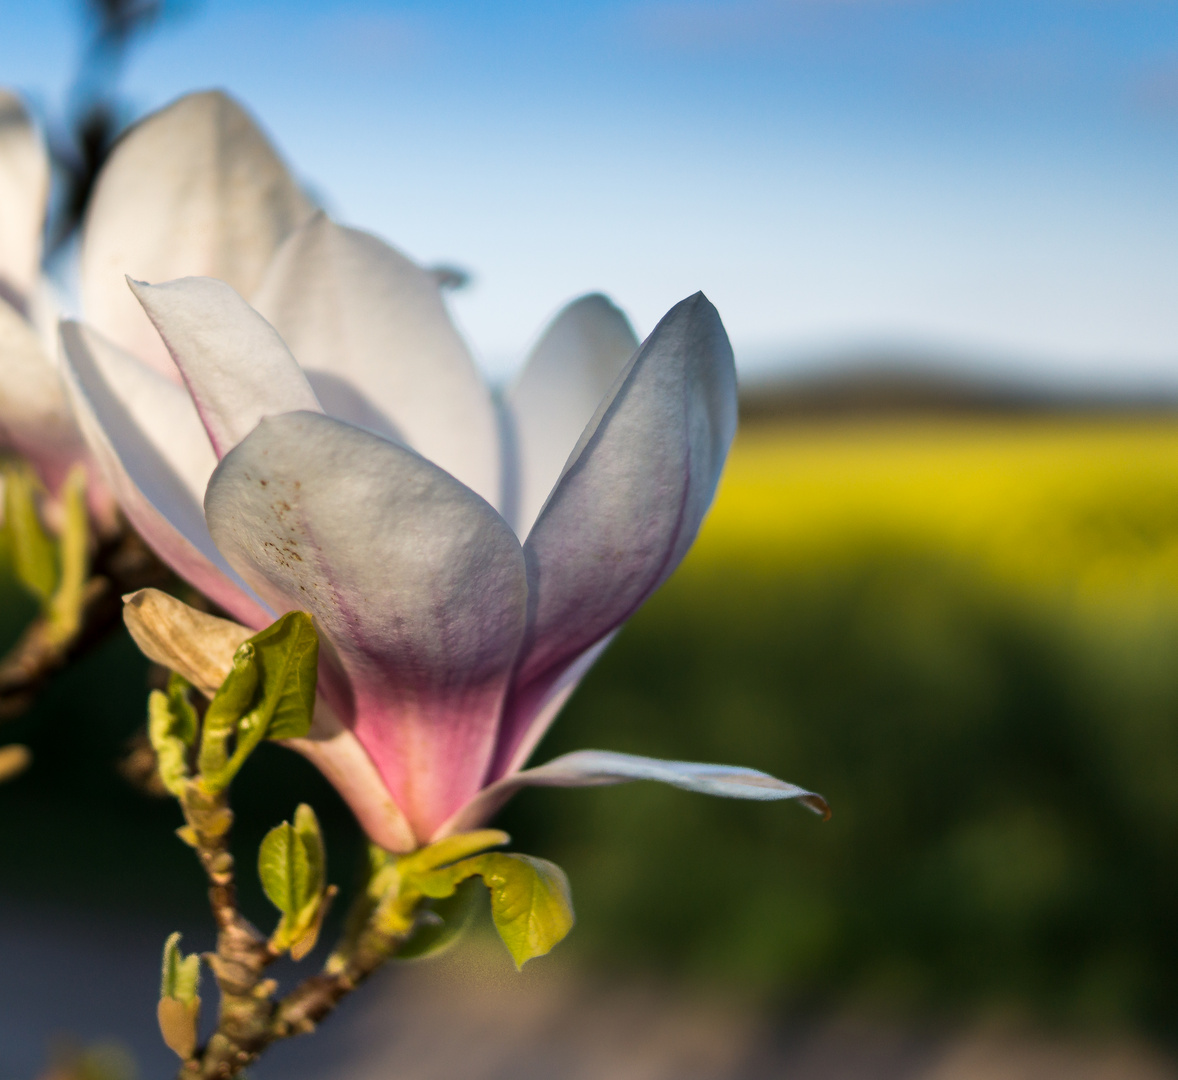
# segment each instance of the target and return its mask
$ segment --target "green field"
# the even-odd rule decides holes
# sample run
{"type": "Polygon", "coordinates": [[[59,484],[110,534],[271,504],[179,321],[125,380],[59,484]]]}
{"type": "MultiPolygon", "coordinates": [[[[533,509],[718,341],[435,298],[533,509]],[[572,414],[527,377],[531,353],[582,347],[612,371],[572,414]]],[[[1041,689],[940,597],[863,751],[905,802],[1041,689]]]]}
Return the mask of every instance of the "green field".
{"type": "MultiPolygon", "coordinates": [[[[580,921],[565,950],[589,963],[644,966],[788,999],[858,1001],[900,1010],[1011,1010],[1066,1023],[1136,1028],[1173,1037],[1178,980],[1178,423],[1065,419],[851,423],[753,429],[740,435],[714,510],[685,565],[618,638],[553,729],[537,757],[586,746],[755,766],[823,792],[835,810],[827,824],[792,805],[727,803],[656,786],[524,793],[502,816],[521,848],[559,861],[571,876],[580,921]]],[[[112,765],[143,715],[145,668],[121,640],[52,688],[33,715],[8,726],[38,754],[35,770],[0,791],[0,879],[9,893],[173,914],[179,925],[201,919],[201,876],[173,835],[175,809],[129,791],[112,765]]],[[[244,864],[263,832],[308,797],[324,813],[333,878],[346,884],[359,844],[338,801],[301,760],[270,747],[250,764],[237,799],[244,864]]]]}

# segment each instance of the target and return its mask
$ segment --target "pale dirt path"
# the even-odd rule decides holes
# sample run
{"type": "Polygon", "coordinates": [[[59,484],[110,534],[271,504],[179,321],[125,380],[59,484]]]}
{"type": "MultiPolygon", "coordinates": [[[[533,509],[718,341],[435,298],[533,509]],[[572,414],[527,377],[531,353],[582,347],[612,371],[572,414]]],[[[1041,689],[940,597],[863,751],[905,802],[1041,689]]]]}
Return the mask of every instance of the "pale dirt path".
{"type": "MultiPolygon", "coordinates": [[[[1178,1060],[1130,1041],[1055,1039],[996,1028],[940,1031],[839,1016],[770,1016],[725,997],[630,978],[612,979],[574,973],[557,956],[536,962],[516,976],[497,944],[474,941],[437,961],[400,966],[367,985],[313,1036],[280,1045],[251,1073],[251,1080],[1178,1080],[1178,1060]]],[[[176,1060],[161,1044],[153,1019],[158,983],[159,948],[170,927],[119,924],[106,920],[0,902],[0,1080],[29,1080],[41,1070],[50,1039],[66,1032],[88,1042],[112,1037],[132,1050],[141,1064],[140,1080],[169,1080],[176,1060]]],[[[208,948],[207,928],[193,930],[185,937],[185,948],[208,948]]]]}
{"type": "Polygon", "coordinates": [[[725,999],[636,981],[611,981],[572,974],[556,961],[534,963],[519,977],[502,962],[493,948],[465,947],[460,955],[402,969],[376,986],[338,1021],[336,1032],[323,1031],[305,1044],[303,1063],[296,1043],[256,1072],[258,1080],[308,1080],[329,1075],[323,1070],[334,1046],[362,1047],[346,1067],[330,1073],[332,1080],[869,1080],[1178,1080],[1178,1061],[1130,1040],[1056,1039],[997,1027],[935,1032],[847,1017],[782,1019],[725,999]]]}

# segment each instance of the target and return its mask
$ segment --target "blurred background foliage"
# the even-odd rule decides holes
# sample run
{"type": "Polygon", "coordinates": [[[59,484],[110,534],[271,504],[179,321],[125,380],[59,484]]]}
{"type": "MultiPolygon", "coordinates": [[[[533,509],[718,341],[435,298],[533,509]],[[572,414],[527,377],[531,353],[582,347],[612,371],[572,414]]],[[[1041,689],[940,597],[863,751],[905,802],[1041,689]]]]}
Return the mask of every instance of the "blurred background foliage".
{"type": "MultiPolygon", "coordinates": [[[[760,422],[742,428],[713,512],[685,565],[621,633],[546,738],[538,759],[583,746],[756,766],[824,793],[835,810],[827,824],[790,805],[723,802],[644,783],[606,790],[525,792],[501,817],[520,849],[557,860],[571,875],[580,923],[565,949],[575,959],[697,978],[775,1000],[848,1002],[927,1015],[1003,1010],[1054,1023],[1134,1029],[1174,1038],[1173,1002],[1178,991],[1178,783],[1178,426],[1163,416],[1036,416],[760,422]]],[[[201,928],[205,922],[201,876],[188,850],[171,835],[179,823],[173,803],[142,796],[116,770],[144,714],[148,669],[122,635],[53,685],[30,714],[3,727],[3,738],[32,746],[34,768],[0,789],[0,891],[18,899],[52,898],[201,928]]],[[[309,766],[280,747],[264,747],[234,789],[248,911],[270,918],[250,868],[261,835],[306,798],[325,819],[332,880],[346,883],[362,846],[346,811],[309,766]]],[[[5,577],[3,613],[11,636],[31,608],[5,577]]]]}

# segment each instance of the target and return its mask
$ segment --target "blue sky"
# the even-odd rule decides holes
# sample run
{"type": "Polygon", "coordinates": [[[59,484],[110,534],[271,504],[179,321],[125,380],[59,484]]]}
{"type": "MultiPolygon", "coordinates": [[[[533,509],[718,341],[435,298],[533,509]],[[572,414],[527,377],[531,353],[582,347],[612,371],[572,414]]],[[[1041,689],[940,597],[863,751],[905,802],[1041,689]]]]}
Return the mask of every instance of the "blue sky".
{"type": "MultiPolygon", "coordinates": [[[[1133,0],[587,0],[547,3],[201,0],[137,51],[122,85],[137,109],[148,110],[187,90],[216,85],[232,90],[258,114],[292,164],[340,219],[377,232],[421,260],[458,262],[477,276],[453,306],[476,349],[493,372],[507,372],[560,303],[591,288],[610,292],[645,333],[673,302],[702,287],[719,307],[746,372],[775,361],[801,365],[860,346],[906,347],[1038,376],[1178,387],[1178,4],[1133,0]]],[[[76,6],[63,0],[0,0],[0,77],[53,108],[68,81],[81,40],[76,6]]]]}

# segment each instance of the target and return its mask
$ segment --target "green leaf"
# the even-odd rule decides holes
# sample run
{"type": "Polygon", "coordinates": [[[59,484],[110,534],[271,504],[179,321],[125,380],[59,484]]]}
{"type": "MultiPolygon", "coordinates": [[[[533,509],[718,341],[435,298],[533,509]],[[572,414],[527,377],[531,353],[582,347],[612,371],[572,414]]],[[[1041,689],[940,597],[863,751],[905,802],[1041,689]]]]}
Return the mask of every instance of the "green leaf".
{"type": "Polygon", "coordinates": [[[471,878],[457,886],[453,895],[447,898],[430,902],[418,920],[416,928],[396,953],[397,959],[418,959],[438,954],[453,945],[471,925],[478,911],[483,892],[481,883],[471,878]]]}
{"type": "Polygon", "coordinates": [[[490,848],[503,845],[510,841],[509,835],[501,830],[485,829],[458,834],[444,839],[403,857],[399,861],[400,872],[405,875],[423,874],[490,848]]]}
{"type": "Polygon", "coordinates": [[[478,857],[484,865],[480,872],[490,891],[492,915],[495,926],[519,970],[530,959],[546,954],[568,934],[575,922],[568,880],[562,869],[548,861],[524,855],[495,853],[478,857]]]}
{"type": "Polygon", "coordinates": [[[493,922],[518,968],[528,960],[546,953],[568,934],[575,922],[567,877],[559,867],[547,861],[519,854],[487,853],[423,874],[412,875],[405,885],[427,897],[442,899],[452,896],[461,882],[475,875],[481,876],[490,891],[493,922]]]}
{"type": "Polygon", "coordinates": [[[308,868],[307,893],[312,902],[316,901],[325,888],[326,853],[318,821],[313,809],[308,804],[300,804],[296,810],[293,823],[293,829],[303,848],[308,868]]]}
{"type": "Polygon", "coordinates": [[[296,611],[289,613],[251,639],[257,652],[262,671],[263,703],[259,706],[266,714],[265,737],[275,739],[302,737],[308,733],[311,725],[316,692],[319,642],[311,616],[305,612],[296,611]]]}
{"type": "Polygon", "coordinates": [[[173,727],[171,734],[180,740],[186,747],[190,747],[195,743],[198,731],[198,717],[189,697],[191,685],[183,676],[173,672],[169,676],[166,691],[173,718],[173,727]]]}
{"type": "Polygon", "coordinates": [[[185,956],[180,949],[181,934],[177,932],[170,935],[166,941],[163,954],[160,997],[165,998],[172,998],[183,1003],[191,1002],[197,997],[200,978],[200,957],[197,953],[185,956]]]}
{"type": "Polygon", "coordinates": [[[326,856],[318,821],[311,807],[302,803],[296,810],[293,825],[284,823],[272,830],[264,839],[259,852],[259,873],[267,895],[283,915],[270,941],[276,949],[289,949],[294,960],[302,959],[315,945],[323,918],[336,890],[325,886],[326,856]]]}
{"type": "Polygon", "coordinates": [[[40,485],[31,469],[25,465],[6,469],[4,476],[4,526],[11,547],[14,569],[18,581],[41,602],[43,609],[47,607],[57,588],[59,576],[54,542],[43,527],[38,511],[37,494],[40,485]]]}
{"type": "Polygon", "coordinates": [[[48,632],[59,641],[69,641],[76,636],[81,626],[86,583],[89,575],[89,519],[86,503],[86,474],[84,466],[76,465],[70,472],[62,488],[61,499],[63,522],[59,543],[60,565],[60,578],[48,607],[48,632]]]}
{"type": "Polygon", "coordinates": [[[285,822],[270,831],[263,840],[259,852],[258,868],[263,888],[268,898],[284,915],[294,916],[305,903],[310,876],[310,869],[304,845],[290,824],[285,822]]]}
{"type": "Polygon", "coordinates": [[[202,731],[198,767],[206,787],[213,791],[222,790],[233,777],[228,771],[230,741],[236,734],[239,721],[249,709],[255,696],[259,680],[259,671],[252,642],[246,640],[235,652],[230,671],[210,703],[205,715],[202,731]]]}
{"type": "Polygon", "coordinates": [[[153,690],[148,699],[148,736],[156,755],[159,775],[167,790],[178,798],[183,796],[189,778],[188,749],[195,741],[198,722],[196,712],[188,698],[189,683],[174,673],[170,676],[166,692],[153,690]]]}
{"type": "Polygon", "coordinates": [[[318,638],[310,615],[298,611],[288,613],[240,646],[235,655],[231,671],[213,699],[205,718],[199,769],[206,787],[213,791],[223,790],[263,738],[282,739],[307,735],[312,721],[317,681],[318,638]]]}

